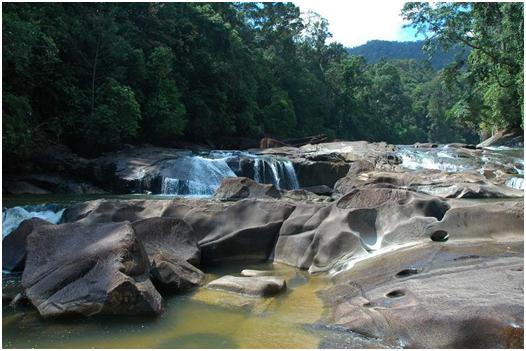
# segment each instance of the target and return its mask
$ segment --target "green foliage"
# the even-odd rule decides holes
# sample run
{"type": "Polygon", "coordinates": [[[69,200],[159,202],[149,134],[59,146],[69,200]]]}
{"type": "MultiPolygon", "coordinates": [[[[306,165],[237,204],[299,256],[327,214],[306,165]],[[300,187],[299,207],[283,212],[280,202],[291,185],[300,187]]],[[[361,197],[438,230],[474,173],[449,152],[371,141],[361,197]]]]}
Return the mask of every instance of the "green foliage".
{"type": "Polygon", "coordinates": [[[524,3],[437,3],[433,5],[426,3],[406,3],[402,12],[418,30],[429,35],[428,46],[432,49],[437,43],[445,47],[461,44],[472,48],[468,61],[468,69],[463,71],[458,65],[446,78],[451,81],[454,76],[456,83],[463,80],[463,85],[471,87],[469,96],[461,94],[452,115],[477,121],[479,125],[488,128],[518,127],[523,125],[523,97],[524,25],[523,21],[524,3]],[[474,101],[482,103],[482,108],[478,105],[474,101]]]}
{"type": "Polygon", "coordinates": [[[411,143],[417,141],[474,141],[479,127],[515,126],[522,124],[523,84],[522,4],[459,4],[441,3],[434,7],[424,3],[406,5],[404,13],[415,25],[433,34],[429,45],[472,47],[470,56],[439,71],[421,60],[375,60],[368,63],[365,58],[351,55],[340,43],[326,43],[331,36],[327,20],[314,13],[303,16],[293,3],[5,3],[3,7],[3,50],[4,128],[3,143],[5,155],[14,159],[27,157],[39,143],[64,143],[81,154],[92,155],[111,149],[124,142],[166,144],[178,139],[211,143],[224,137],[296,137],[324,133],[334,138],[411,143]]]}
{"type": "Polygon", "coordinates": [[[93,112],[82,121],[82,139],[89,143],[96,149],[106,149],[109,147],[115,146],[134,137],[137,133],[141,117],[139,105],[135,99],[133,91],[128,87],[122,85],[113,79],[109,79],[99,87],[96,93],[97,97],[93,112]]]}
{"type": "Polygon", "coordinates": [[[33,132],[34,124],[31,107],[27,98],[14,95],[10,93],[4,93],[2,111],[2,130],[3,128],[2,141],[4,150],[7,150],[8,156],[14,156],[22,159],[29,156],[33,145],[33,132]]]}

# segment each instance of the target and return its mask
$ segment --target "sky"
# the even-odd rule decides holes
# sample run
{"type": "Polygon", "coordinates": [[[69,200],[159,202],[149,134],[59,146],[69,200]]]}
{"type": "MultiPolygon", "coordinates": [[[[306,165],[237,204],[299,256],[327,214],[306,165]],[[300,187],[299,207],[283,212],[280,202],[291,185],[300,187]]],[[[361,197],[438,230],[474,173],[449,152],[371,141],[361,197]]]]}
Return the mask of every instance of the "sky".
{"type": "Polygon", "coordinates": [[[405,1],[393,0],[315,0],[295,0],[291,1],[298,6],[304,12],[311,10],[319,14],[327,19],[329,23],[329,30],[333,35],[332,41],[336,41],[341,43],[347,47],[352,47],[364,44],[369,40],[377,39],[384,40],[412,41],[424,38],[420,34],[419,38],[415,38],[416,31],[411,28],[402,28],[405,23],[400,14],[401,10],[405,1]]]}

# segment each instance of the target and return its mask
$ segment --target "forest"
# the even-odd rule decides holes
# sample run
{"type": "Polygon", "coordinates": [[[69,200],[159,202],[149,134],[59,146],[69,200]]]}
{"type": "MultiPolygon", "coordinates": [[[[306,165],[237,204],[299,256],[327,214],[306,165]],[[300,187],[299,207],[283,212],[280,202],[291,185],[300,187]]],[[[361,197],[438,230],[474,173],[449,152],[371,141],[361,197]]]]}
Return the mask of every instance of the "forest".
{"type": "Polygon", "coordinates": [[[348,48],[348,52],[352,55],[363,56],[368,63],[377,63],[382,60],[414,60],[418,63],[425,63],[429,62],[434,69],[439,70],[444,68],[457,59],[466,60],[470,50],[469,46],[461,45],[451,47],[445,52],[438,43],[435,43],[436,49],[431,56],[426,53],[425,49],[426,41],[422,40],[401,42],[397,41],[375,40],[371,40],[366,43],[357,47],[348,48]]]}
{"type": "Polygon", "coordinates": [[[300,137],[324,133],[331,138],[376,141],[403,144],[426,141],[437,142],[475,142],[496,128],[523,128],[523,3],[438,3],[435,7],[425,3],[407,3],[401,11],[404,17],[430,37],[425,49],[432,56],[435,45],[446,48],[462,45],[471,49],[468,58],[459,56],[443,69],[437,70],[428,63],[411,60],[382,60],[369,64],[364,57],[351,55],[343,45],[331,41],[327,20],[314,13],[303,14],[293,3],[3,3],[3,73],[2,138],[4,158],[7,162],[28,159],[35,148],[51,144],[65,144],[81,155],[94,156],[126,143],[168,145],[175,140],[213,144],[221,137],[276,138],[300,137]]]}

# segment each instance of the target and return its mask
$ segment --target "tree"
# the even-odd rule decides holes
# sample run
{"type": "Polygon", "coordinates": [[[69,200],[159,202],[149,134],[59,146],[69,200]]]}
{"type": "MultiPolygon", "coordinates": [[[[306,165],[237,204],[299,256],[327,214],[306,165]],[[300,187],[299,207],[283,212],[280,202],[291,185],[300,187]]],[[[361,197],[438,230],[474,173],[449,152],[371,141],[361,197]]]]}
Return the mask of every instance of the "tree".
{"type": "MultiPolygon", "coordinates": [[[[406,3],[402,12],[407,20],[412,21],[412,25],[421,32],[427,34],[429,38],[429,44],[438,43],[446,47],[460,43],[472,48],[468,61],[468,72],[463,73],[476,82],[475,89],[479,92],[481,97],[480,101],[485,105],[477,119],[482,127],[486,128],[497,127],[518,127],[523,125],[523,67],[524,55],[523,38],[524,28],[522,3],[437,3],[433,5],[426,3],[406,3]]],[[[466,108],[471,104],[464,100],[458,104],[466,108]]],[[[457,74],[463,74],[460,70],[457,74]]]]}

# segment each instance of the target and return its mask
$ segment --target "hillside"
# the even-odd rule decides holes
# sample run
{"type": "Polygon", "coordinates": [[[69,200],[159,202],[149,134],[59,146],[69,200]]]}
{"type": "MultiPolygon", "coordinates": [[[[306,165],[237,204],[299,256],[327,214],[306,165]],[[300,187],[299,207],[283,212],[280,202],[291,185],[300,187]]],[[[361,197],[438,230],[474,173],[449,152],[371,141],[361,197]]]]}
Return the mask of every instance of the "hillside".
{"type": "MultiPolygon", "coordinates": [[[[409,59],[413,59],[419,62],[423,62],[429,60],[427,53],[423,51],[424,41],[405,42],[376,40],[372,40],[362,45],[352,48],[347,49],[350,54],[355,55],[364,56],[368,63],[375,63],[383,59],[390,60],[409,59]]],[[[457,47],[452,48],[446,52],[441,50],[436,52],[431,59],[430,62],[433,68],[438,69],[443,68],[454,59],[457,54],[461,53],[464,47],[457,47]]],[[[469,51],[465,48],[463,55],[467,57],[469,51]]]]}

